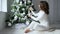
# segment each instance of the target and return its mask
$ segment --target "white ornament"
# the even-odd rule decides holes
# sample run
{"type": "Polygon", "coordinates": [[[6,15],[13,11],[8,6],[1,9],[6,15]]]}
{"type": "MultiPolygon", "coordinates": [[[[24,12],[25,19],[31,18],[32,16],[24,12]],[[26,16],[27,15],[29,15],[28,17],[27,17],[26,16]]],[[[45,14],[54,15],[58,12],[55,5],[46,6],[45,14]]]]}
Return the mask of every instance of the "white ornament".
{"type": "Polygon", "coordinates": [[[20,4],[22,4],[22,1],[20,1],[20,4]]]}
{"type": "Polygon", "coordinates": [[[14,14],[15,16],[17,14],[17,10],[14,14]]]}
{"type": "Polygon", "coordinates": [[[28,3],[32,3],[30,2],[32,1],[28,0],[28,3]]]}
{"type": "Polygon", "coordinates": [[[8,26],[12,26],[13,25],[9,22],[8,21],[8,26]]]}
{"type": "Polygon", "coordinates": [[[16,0],[17,3],[19,3],[19,0],[16,0]]]}
{"type": "Polygon", "coordinates": [[[16,17],[15,15],[14,20],[17,20],[17,16],[16,17]]]}
{"type": "Polygon", "coordinates": [[[24,20],[26,19],[22,18],[20,19],[24,20]]]}
{"type": "Polygon", "coordinates": [[[27,16],[23,17],[26,19],[27,19],[27,16]]]}
{"type": "Polygon", "coordinates": [[[21,0],[19,5],[22,6],[22,2],[21,0]]]}
{"type": "Polygon", "coordinates": [[[21,15],[22,16],[23,16],[22,12],[21,15]]]}
{"type": "Polygon", "coordinates": [[[26,25],[29,25],[29,21],[26,21],[26,25]]]}
{"type": "Polygon", "coordinates": [[[16,5],[17,8],[20,8],[18,7],[20,6],[16,5]]]}
{"type": "Polygon", "coordinates": [[[33,2],[32,5],[34,5],[33,2]]]}
{"type": "Polygon", "coordinates": [[[24,10],[26,9],[22,8],[23,11],[26,11],[24,10]]]}
{"type": "Polygon", "coordinates": [[[28,5],[27,8],[29,7],[28,5]]]}
{"type": "Polygon", "coordinates": [[[25,2],[24,2],[25,4],[27,3],[25,2]]]}
{"type": "Polygon", "coordinates": [[[23,16],[25,13],[26,12],[23,12],[23,16]]]}

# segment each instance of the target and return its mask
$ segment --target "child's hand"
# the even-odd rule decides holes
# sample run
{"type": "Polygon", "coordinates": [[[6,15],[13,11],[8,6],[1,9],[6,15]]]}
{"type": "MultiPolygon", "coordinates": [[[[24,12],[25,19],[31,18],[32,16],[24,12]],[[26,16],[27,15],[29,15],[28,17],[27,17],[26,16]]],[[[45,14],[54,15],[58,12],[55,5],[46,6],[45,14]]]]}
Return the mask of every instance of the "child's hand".
{"type": "Polygon", "coordinates": [[[28,17],[30,17],[32,16],[28,14],[28,17]]]}

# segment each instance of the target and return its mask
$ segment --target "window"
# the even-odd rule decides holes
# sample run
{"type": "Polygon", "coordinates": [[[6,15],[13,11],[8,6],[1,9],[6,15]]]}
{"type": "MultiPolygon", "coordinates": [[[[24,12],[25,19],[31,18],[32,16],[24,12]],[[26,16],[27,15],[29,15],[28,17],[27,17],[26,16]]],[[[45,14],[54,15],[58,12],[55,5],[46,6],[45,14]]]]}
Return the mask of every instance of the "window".
{"type": "Polygon", "coordinates": [[[0,1],[0,12],[1,10],[1,0],[0,1]]]}
{"type": "Polygon", "coordinates": [[[7,12],[7,0],[0,0],[0,11],[5,12],[7,12]]]}

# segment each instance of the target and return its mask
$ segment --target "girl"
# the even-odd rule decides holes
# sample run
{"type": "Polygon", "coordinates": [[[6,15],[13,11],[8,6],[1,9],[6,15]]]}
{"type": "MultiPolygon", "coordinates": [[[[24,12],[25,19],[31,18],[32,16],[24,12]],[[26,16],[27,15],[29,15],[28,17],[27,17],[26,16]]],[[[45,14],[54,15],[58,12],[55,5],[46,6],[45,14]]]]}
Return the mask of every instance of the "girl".
{"type": "Polygon", "coordinates": [[[49,10],[49,6],[47,2],[45,1],[40,1],[40,5],[39,6],[40,10],[37,14],[33,12],[32,7],[30,7],[30,9],[33,15],[37,17],[33,17],[32,15],[28,15],[30,18],[34,20],[35,21],[32,21],[30,25],[25,29],[25,33],[27,33],[33,30],[39,30],[44,31],[45,29],[45,31],[49,29],[49,24],[48,20],[49,10]],[[39,22],[38,23],[38,21],[39,21],[39,22]]]}

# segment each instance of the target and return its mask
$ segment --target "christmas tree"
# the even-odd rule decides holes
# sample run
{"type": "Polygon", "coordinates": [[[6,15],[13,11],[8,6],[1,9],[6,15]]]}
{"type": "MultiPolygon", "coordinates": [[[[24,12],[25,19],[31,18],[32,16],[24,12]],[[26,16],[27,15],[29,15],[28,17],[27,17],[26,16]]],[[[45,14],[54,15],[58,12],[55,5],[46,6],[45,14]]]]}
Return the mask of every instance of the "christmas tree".
{"type": "Polygon", "coordinates": [[[30,13],[30,12],[29,8],[32,7],[34,9],[32,10],[36,10],[34,8],[33,2],[32,4],[32,0],[14,0],[14,1],[11,6],[11,10],[12,14],[10,16],[8,24],[21,23],[29,22],[30,24],[31,20],[29,20],[28,16],[26,15],[30,13]]]}

